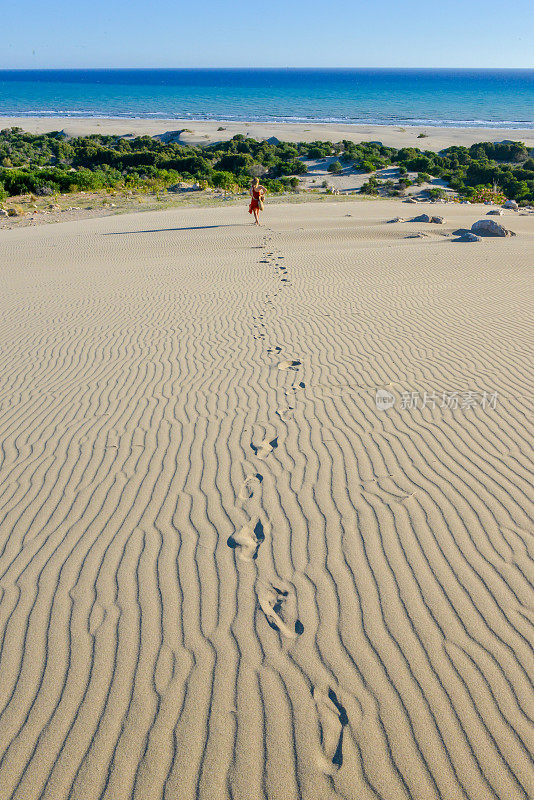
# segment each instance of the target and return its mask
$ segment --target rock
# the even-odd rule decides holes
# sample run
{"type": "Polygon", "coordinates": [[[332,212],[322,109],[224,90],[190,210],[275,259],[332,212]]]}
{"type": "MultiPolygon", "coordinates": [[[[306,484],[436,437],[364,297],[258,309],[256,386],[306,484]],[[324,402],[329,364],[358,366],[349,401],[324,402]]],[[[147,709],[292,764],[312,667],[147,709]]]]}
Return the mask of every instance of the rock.
{"type": "Polygon", "coordinates": [[[280,144],[280,140],[277,137],[273,136],[266,140],[268,144],[274,145],[278,145],[280,144]]]}
{"type": "Polygon", "coordinates": [[[443,224],[445,221],[443,217],[433,216],[426,214],[422,214],[410,220],[412,222],[421,222],[428,223],[443,224]]]}
{"type": "MultiPolygon", "coordinates": [[[[399,217],[396,217],[392,219],[387,221],[388,224],[395,223],[404,222],[405,220],[399,217]]],[[[348,216],[350,216],[349,214],[348,216]]]]}
{"type": "Polygon", "coordinates": [[[8,211],[4,209],[0,209],[0,216],[8,217],[8,211]]]}
{"type": "Polygon", "coordinates": [[[514,233],[506,229],[505,227],[493,220],[483,219],[474,223],[471,228],[471,232],[478,235],[487,236],[505,237],[508,236],[515,235],[514,233]]]}
{"type": "Polygon", "coordinates": [[[428,234],[422,232],[418,232],[418,233],[408,235],[408,236],[404,237],[408,239],[420,238],[424,238],[428,236],[428,234]]]}
{"type": "Polygon", "coordinates": [[[13,207],[11,207],[7,209],[7,215],[10,217],[16,217],[20,215],[20,214],[19,210],[13,207]]]}
{"type": "Polygon", "coordinates": [[[416,203],[419,202],[415,199],[411,197],[410,197],[403,201],[406,203],[416,203]]]}
{"type": "Polygon", "coordinates": [[[182,182],[180,182],[167,188],[167,191],[170,192],[177,193],[189,190],[192,188],[189,184],[182,182]]]}
{"type": "Polygon", "coordinates": [[[432,219],[432,217],[427,214],[422,214],[416,217],[415,217],[410,220],[412,222],[419,222],[430,223],[432,219]]]}
{"type": "Polygon", "coordinates": [[[487,212],[488,215],[493,215],[500,216],[504,213],[501,208],[497,208],[499,209],[493,209],[487,212]]]}
{"type": "Polygon", "coordinates": [[[482,238],[473,233],[467,231],[460,236],[456,241],[467,242],[481,242],[482,238]]]}
{"type": "Polygon", "coordinates": [[[505,209],[510,209],[516,211],[518,211],[519,207],[517,202],[513,200],[507,200],[503,205],[504,210],[505,209]]]}

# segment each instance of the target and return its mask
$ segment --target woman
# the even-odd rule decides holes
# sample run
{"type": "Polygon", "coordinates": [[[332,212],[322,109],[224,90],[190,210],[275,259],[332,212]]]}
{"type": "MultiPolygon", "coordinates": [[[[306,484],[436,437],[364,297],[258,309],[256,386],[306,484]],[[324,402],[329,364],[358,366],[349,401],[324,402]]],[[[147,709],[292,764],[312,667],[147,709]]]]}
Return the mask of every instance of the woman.
{"type": "Polygon", "coordinates": [[[265,187],[260,185],[258,176],[252,182],[250,188],[251,201],[249,207],[249,213],[254,213],[255,222],[254,224],[260,225],[259,218],[259,214],[260,210],[263,210],[263,201],[266,191],[265,187]]]}

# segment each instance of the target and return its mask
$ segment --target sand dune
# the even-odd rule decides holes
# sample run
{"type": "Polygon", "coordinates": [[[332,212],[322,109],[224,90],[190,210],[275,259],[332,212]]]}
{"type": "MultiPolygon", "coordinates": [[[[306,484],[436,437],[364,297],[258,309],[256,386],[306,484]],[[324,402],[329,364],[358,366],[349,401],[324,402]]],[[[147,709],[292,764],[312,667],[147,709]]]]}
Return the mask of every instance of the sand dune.
{"type": "Polygon", "coordinates": [[[0,241],[0,265],[4,289],[0,299],[0,800],[155,800],[331,800],[524,800],[533,787],[532,667],[534,525],[532,521],[532,328],[528,323],[528,289],[534,251],[534,217],[511,213],[501,219],[517,237],[455,244],[450,233],[481,218],[486,208],[445,206],[446,225],[384,223],[409,208],[393,201],[268,206],[263,229],[252,227],[245,208],[183,209],[3,231],[0,241]],[[375,400],[379,388],[393,397],[393,406],[380,411],[375,400]]]}
{"type": "Polygon", "coordinates": [[[440,127],[351,124],[325,123],[275,123],[194,120],[77,118],[67,117],[0,117],[0,129],[15,126],[31,133],[42,133],[61,130],[72,136],[86,136],[92,134],[115,135],[159,135],[172,131],[184,131],[181,137],[182,143],[199,145],[228,140],[237,134],[259,139],[275,136],[281,141],[302,141],[309,142],[317,140],[338,142],[344,139],[355,142],[368,141],[380,141],[388,146],[400,148],[409,146],[437,152],[452,145],[467,146],[484,141],[501,141],[505,140],[522,141],[529,147],[534,148],[534,130],[530,128],[440,127]],[[424,131],[425,139],[418,139],[418,135],[424,131]]]}

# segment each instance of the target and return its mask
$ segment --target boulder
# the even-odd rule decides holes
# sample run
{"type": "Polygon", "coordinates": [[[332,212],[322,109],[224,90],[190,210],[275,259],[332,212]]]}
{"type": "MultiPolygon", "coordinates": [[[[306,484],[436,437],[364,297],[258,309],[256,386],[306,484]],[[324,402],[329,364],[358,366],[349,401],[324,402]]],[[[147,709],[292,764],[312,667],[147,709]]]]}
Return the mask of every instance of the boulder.
{"type": "Polygon", "coordinates": [[[430,223],[432,219],[432,217],[427,214],[422,214],[420,215],[415,217],[410,220],[412,222],[419,222],[430,223]]]}
{"type": "Polygon", "coordinates": [[[517,202],[513,200],[507,200],[503,205],[504,210],[505,209],[510,209],[516,211],[518,211],[519,207],[517,202]]]}
{"type": "MultiPolygon", "coordinates": [[[[395,218],[388,220],[388,224],[395,223],[404,222],[404,219],[403,219],[399,217],[395,217],[395,218]]],[[[349,214],[348,216],[350,216],[349,214]]]]}
{"type": "Polygon", "coordinates": [[[493,220],[483,219],[474,223],[471,228],[471,232],[478,235],[487,236],[505,237],[507,236],[516,235],[514,233],[506,229],[505,227],[493,220]]]}
{"type": "Polygon", "coordinates": [[[487,212],[488,215],[494,215],[499,216],[503,215],[504,211],[500,208],[496,209],[493,209],[487,212]]]}
{"type": "Polygon", "coordinates": [[[410,197],[403,201],[406,203],[416,203],[419,202],[415,199],[411,197],[410,197]]]}
{"type": "Polygon", "coordinates": [[[473,233],[469,232],[465,232],[455,241],[468,242],[481,242],[482,238],[473,233]]]}
{"type": "Polygon", "coordinates": [[[443,217],[433,216],[426,214],[422,214],[410,220],[412,222],[421,222],[428,223],[443,224],[445,221],[443,217]]]}
{"type": "Polygon", "coordinates": [[[166,191],[173,193],[177,193],[189,190],[192,189],[190,185],[183,182],[179,182],[179,183],[172,185],[166,189],[168,190],[166,191]]]}
{"type": "Polygon", "coordinates": [[[274,145],[278,145],[280,144],[280,140],[277,137],[273,136],[266,140],[268,144],[274,145]]]}

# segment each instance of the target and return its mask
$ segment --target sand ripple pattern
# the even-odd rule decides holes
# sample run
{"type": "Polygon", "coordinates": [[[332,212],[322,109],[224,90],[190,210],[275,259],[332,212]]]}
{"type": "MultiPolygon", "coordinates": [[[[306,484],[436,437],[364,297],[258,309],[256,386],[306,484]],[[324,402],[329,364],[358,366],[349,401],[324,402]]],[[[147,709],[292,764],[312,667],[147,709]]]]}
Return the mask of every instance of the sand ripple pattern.
{"type": "Polygon", "coordinates": [[[236,208],[163,212],[4,232],[0,244],[3,291],[0,303],[0,800],[524,800],[533,786],[533,640],[532,373],[524,290],[534,244],[534,232],[525,227],[514,240],[461,247],[441,236],[407,240],[381,223],[395,212],[380,203],[367,205],[368,222],[357,224],[362,205],[344,205],[270,207],[268,229],[242,225],[236,208]],[[496,409],[376,409],[376,389],[400,392],[442,390],[499,392],[496,409]]]}

